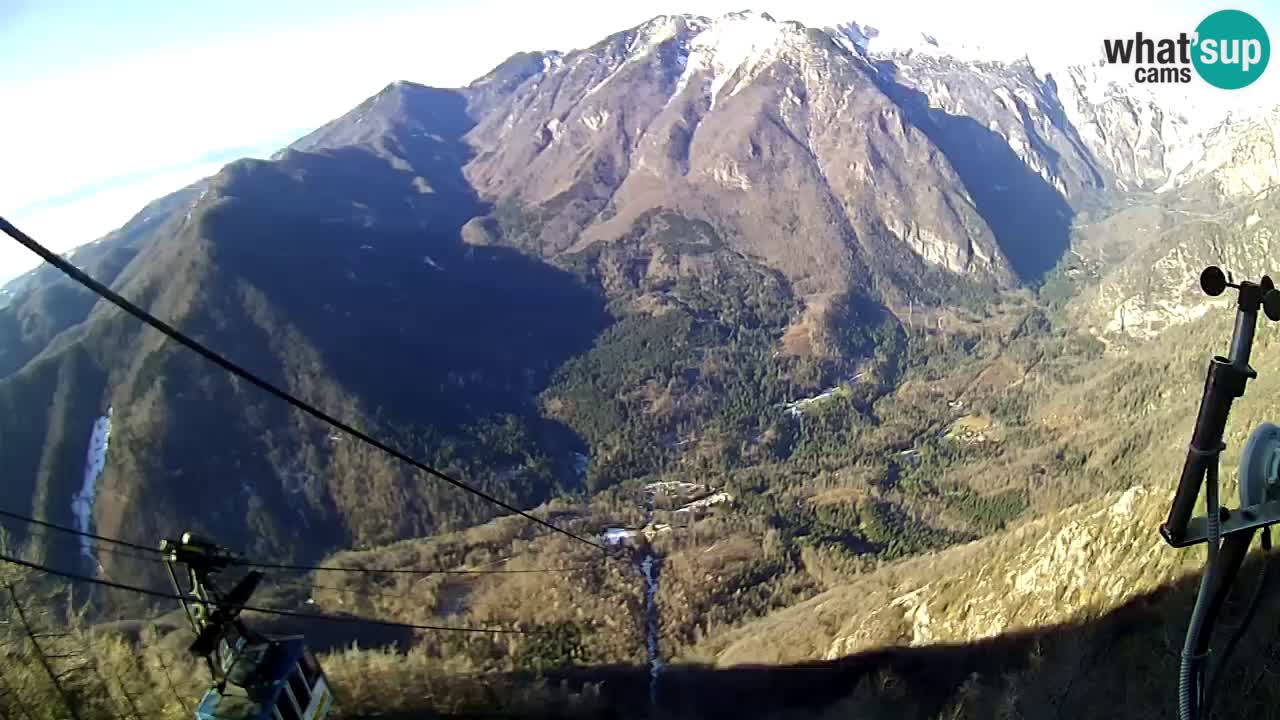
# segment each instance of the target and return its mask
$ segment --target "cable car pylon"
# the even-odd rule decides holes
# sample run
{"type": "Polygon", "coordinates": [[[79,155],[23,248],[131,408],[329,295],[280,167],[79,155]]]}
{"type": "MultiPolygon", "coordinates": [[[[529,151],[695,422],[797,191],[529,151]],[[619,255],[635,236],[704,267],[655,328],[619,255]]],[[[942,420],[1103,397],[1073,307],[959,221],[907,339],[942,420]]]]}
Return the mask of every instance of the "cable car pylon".
{"type": "Polygon", "coordinates": [[[269,636],[249,629],[238,617],[264,576],[258,571],[250,571],[225,594],[215,582],[217,576],[239,560],[230,551],[186,532],[179,540],[164,539],[160,545],[175,588],[196,636],[189,652],[206,660],[213,680],[193,713],[195,720],[323,720],[332,708],[332,695],[322,669],[302,636],[269,636]]]}

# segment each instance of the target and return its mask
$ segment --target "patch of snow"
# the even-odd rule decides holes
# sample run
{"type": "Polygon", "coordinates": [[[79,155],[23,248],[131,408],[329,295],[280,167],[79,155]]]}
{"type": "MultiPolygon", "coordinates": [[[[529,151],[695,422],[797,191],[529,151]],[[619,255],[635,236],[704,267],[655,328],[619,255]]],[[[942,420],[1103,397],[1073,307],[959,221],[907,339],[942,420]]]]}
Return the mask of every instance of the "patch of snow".
{"type": "Polygon", "coordinates": [[[545,73],[557,69],[563,65],[563,56],[561,53],[552,51],[545,54],[542,59],[542,72],[545,73]]]}
{"type": "Polygon", "coordinates": [[[749,64],[748,70],[765,63],[784,36],[786,26],[777,22],[767,14],[759,14],[752,12],[730,13],[719,19],[693,39],[691,45],[698,62],[710,71],[711,78],[709,92],[712,110],[722,89],[742,66],[749,64]]]}
{"type": "Polygon", "coordinates": [[[833,28],[830,34],[834,42],[843,49],[852,54],[860,54],[861,51],[865,51],[865,44],[866,38],[859,33],[856,35],[847,35],[842,26],[838,28],[833,28]]]}
{"type": "Polygon", "coordinates": [[[552,140],[559,139],[561,132],[561,121],[557,118],[553,118],[544,125],[545,129],[550,135],[552,140]]]}
{"type": "MultiPolygon", "coordinates": [[[[735,74],[745,67],[746,74],[739,76],[740,84],[747,79],[750,72],[763,67],[771,61],[789,33],[798,35],[802,27],[793,23],[780,23],[766,13],[744,11],[730,13],[714,20],[703,17],[685,16],[661,16],[638,28],[626,49],[626,57],[583,95],[584,99],[595,94],[632,63],[652,58],[656,46],[674,39],[678,44],[674,64],[681,72],[667,101],[682,94],[695,76],[700,76],[704,84],[702,91],[708,94],[711,110],[715,107],[716,99],[735,74]]],[[[736,87],[730,89],[729,95],[736,93],[736,87]]]]}
{"type": "Polygon", "coordinates": [[[681,48],[677,56],[676,61],[682,72],[671,95],[668,99],[666,104],[669,105],[675,98],[680,96],[686,88],[691,77],[701,69],[700,64],[695,62],[691,63],[689,50],[685,48],[681,48]]]}
{"type": "Polygon", "coordinates": [[[431,256],[428,255],[423,257],[423,262],[433,268],[437,270],[443,271],[445,269],[441,265],[434,260],[431,256]]]}
{"type": "Polygon", "coordinates": [[[606,124],[611,115],[607,110],[600,110],[593,113],[583,115],[581,119],[582,123],[592,130],[597,131],[606,124]]]}
{"type": "Polygon", "coordinates": [[[816,404],[833,397],[840,388],[840,385],[827,389],[816,395],[806,398],[802,398],[782,405],[785,412],[793,417],[798,417],[802,416],[805,409],[810,406],[816,404]]]}
{"type": "MultiPolygon", "coordinates": [[[[104,468],[107,458],[111,425],[112,408],[108,407],[106,415],[99,418],[94,422],[91,432],[81,490],[73,496],[71,508],[75,518],[76,528],[83,533],[91,533],[93,508],[96,495],[96,483],[104,468]]],[[[93,554],[94,544],[91,538],[81,536],[81,553],[90,560],[96,562],[93,554]]]]}
{"type": "Polygon", "coordinates": [[[939,57],[949,57],[966,61],[990,61],[1010,63],[1023,58],[1022,53],[1006,49],[998,49],[978,43],[948,39],[941,39],[937,36],[917,29],[891,25],[878,27],[863,26],[850,22],[831,29],[831,35],[844,40],[841,45],[852,51],[860,50],[864,52],[878,54],[907,53],[939,57]]]}
{"type": "Polygon", "coordinates": [[[1176,168],[1171,171],[1169,176],[1165,182],[1154,191],[1159,194],[1165,193],[1178,187],[1183,184],[1183,175],[1191,168],[1194,163],[1193,159],[1187,159],[1176,168]]]}

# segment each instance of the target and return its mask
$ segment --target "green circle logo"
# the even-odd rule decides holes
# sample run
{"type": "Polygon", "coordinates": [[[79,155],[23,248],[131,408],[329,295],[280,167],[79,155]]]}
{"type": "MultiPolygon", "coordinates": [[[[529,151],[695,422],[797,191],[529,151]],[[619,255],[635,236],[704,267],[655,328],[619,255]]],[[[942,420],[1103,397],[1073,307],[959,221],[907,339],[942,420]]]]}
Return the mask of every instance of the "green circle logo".
{"type": "Polygon", "coordinates": [[[1197,38],[1192,60],[1199,75],[1213,86],[1224,89],[1238,89],[1248,86],[1260,77],[1267,65],[1270,53],[1269,38],[1262,24],[1248,13],[1237,10],[1222,10],[1209,15],[1196,28],[1197,38]]]}

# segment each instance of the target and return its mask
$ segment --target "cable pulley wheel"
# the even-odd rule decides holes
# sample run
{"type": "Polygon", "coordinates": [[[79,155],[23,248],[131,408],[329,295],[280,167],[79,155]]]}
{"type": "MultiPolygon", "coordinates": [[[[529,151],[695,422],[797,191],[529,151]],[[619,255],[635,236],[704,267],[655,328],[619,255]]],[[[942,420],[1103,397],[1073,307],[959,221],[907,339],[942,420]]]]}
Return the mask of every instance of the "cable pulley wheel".
{"type": "Polygon", "coordinates": [[[1277,481],[1280,476],[1280,426],[1267,422],[1257,426],[1251,434],[1241,454],[1238,476],[1240,502],[1242,507],[1256,505],[1276,498],[1278,486],[1277,481]]]}

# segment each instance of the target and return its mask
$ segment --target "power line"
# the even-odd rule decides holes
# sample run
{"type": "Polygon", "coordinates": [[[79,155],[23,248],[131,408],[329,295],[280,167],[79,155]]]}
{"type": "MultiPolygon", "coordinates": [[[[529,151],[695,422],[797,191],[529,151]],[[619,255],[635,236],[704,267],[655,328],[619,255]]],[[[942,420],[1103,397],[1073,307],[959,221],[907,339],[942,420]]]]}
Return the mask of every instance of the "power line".
{"type": "Polygon", "coordinates": [[[284,390],[246,370],[139,307],[94,279],[57,254],[41,245],[0,216],[0,228],[13,239],[74,280],[133,316],[228,372],[280,399],[301,411],[403,462],[445,482],[516,514],[544,527],[607,553],[606,547],[537,517],[470,485],[455,479],[436,469],[328,414],[284,390]]]}
{"type": "Polygon", "coordinates": [[[353,616],[342,616],[299,612],[280,609],[263,608],[249,605],[222,605],[197,598],[143,588],[54,569],[43,565],[0,554],[0,562],[6,562],[50,575],[78,582],[93,584],[161,599],[190,602],[232,610],[320,621],[381,626],[417,630],[462,632],[482,634],[531,634],[532,631],[498,628],[456,627],[406,623],[353,616]]]}
{"type": "MultiPolygon", "coordinates": [[[[539,573],[572,572],[594,566],[588,564],[554,568],[502,569],[487,570],[483,569],[403,568],[369,568],[297,564],[265,563],[237,558],[230,563],[240,567],[305,572],[321,571],[377,574],[448,575],[524,574],[539,573]]],[[[99,546],[96,550],[139,560],[162,562],[166,560],[162,550],[39,520],[0,509],[0,516],[33,524],[39,527],[110,544],[120,545],[128,550],[99,546]],[[142,555],[130,550],[140,550],[157,555],[142,555]]],[[[48,538],[54,537],[44,530],[32,530],[32,534],[48,538]]]]}
{"type": "MultiPolygon", "coordinates": [[[[146,562],[165,562],[166,558],[160,555],[144,554],[135,551],[127,547],[114,547],[104,543],[93,548],[94,552],[101,552],[146,562]]],[[[33,527],[27,530],[32,536],[45,538],[52,542],[65,541],[74,541],[74,537],[59,537],[50,532],[50,528],[33,527]]],[[[110,540],[94,536],[73,531],[68,528],[53,528],[75,535],[97,539],[110,540]]],[[[7,529],[1,522],[0,527],[7,529]]]]}
{"type": "MultiPolygon", "coordinates": [[[[141,551],[163,555],[163,551],[156,547],[148,546],[119,539],[107,537],[30,517],[0,509],[0,516],[58,531],[96,540],[102,542],[121,546],[141,551]]],[[[1,217],[0,222],[4,221],[1,217]]]]}
{"type": "Polygon", "coordinates": [[[310,591],[324,591],[338,593],[342,593],[369,598],[375,595],[394,598],[411,599],[421,599],[421,593],[398,591],[380,587],[366,588],[344,587],[311,583],[305,580],[274,580],[275,584],[310,591]]]}
{"type": "Polygon", "coordinates": [[[554,568],[514,569],[500,569],[492,570],[470,569],[367,568],[332,566],[318,566],[241,562],[232,561],[234,565],[259,569],[269,569],[308,572],[314,571],[380,574],[447,575],[533,574],[542,573],[573,572],[591,567],[592,565],[582,565],[554,568]]]}

